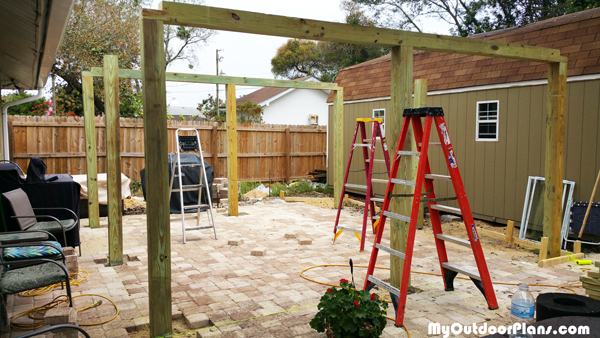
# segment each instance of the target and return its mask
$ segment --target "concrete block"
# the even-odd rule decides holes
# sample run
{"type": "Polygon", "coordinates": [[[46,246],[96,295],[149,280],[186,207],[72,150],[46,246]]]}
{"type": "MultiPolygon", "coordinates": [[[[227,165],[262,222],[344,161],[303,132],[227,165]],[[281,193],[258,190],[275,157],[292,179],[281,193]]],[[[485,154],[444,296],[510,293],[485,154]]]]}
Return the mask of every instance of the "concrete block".
{"type": "Polygon", "coordinates": [[[92,260],[93,258],[94,263],[99,264],[108,264],[108,258],[106,253],[100,253],[92,255],[92,260]]]}
{"type": "Polygon", "coordinates": [[[440,217],[442,222],[462,222],[462,218],[458,216],[454,215],[443,215],[440,217]]]}
{"type": "Polygon", "coordinates": [[[63,253],[65,256],[70,255],[75,255],[76,253],[75,254],[75,249],[72,247],[63,247],[62,250],[63,248],[63,253]]]}
{"type": "Polygon", "coordinates": [[[76,261],[72,262],[67,262],[67,267],[69,274],[72,274],[77,272],[78,270],[79,272],[78,262],[76,261]]]}
{"type": "Polygon", "coordinates": [[[284,236],[285,238],[290,239],[294,239],[298,236],[294,233],[286,233],[284,236]]]}
{"type": "Polygon", "coordinates": [[[65,255],[65,261],[68,262],[77,262],[78,258],[78,256],[76,255],[65,255]]]}
{"type": "Polygon", "coordinates": [[[228,241],[228,245],[234,246],[238,246],[242,244],[243,243],[243,239],[233,239],[228,241]]]}
{"type": "Polygon", "coordinates": [[[52,308],[47,311],[44,316],[44,324],[46,325],[67,324],[71,324],[75,325],[77,322],[77,309],[70,307],[63,307],[59,308],[52,308]]]}
{"type": "Polygon", "coordinates": [[[308,245],[312,244],[312,240],[308,238],[301,238],[297,240],[300,245],[308,245]]]}
{"type": "Polygon", "coordinates": [[[181,312],[177,306],[178,305],[172,305],[172,320],[177,320],[182,318],[183,316],[182,312],[181,312]]]}
{"type": "Polygon", "coordinates": [[[186,315],[184,314],[183,316],[187,325],[188,325],[190,329],[197,329],[209,326],[210,324],[208,316],[202,313],[195,313],[197,314],[186,315]]]}
{"type": "Polygon", "coordinates": [[[264,248],[256,248],[252,250],[251,253],[252,256],[262,256],[266,255],[266,249],[264,248]]]}

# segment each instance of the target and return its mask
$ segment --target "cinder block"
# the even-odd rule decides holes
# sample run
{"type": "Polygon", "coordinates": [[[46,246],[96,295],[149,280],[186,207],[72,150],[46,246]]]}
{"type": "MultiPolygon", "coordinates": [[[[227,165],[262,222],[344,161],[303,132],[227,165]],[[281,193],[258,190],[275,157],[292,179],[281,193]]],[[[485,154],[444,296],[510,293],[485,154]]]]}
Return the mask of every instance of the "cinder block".
{"type": "Polygon", "coordinates": [[[73,262],[67,262],[67,267],[69,274],[72,274],[77,272],[78,270],[79,272],[78,263],[79,262],[75,261],[73,262]]]}
{"type": "Polygon", "coordinates": [[[44,325],[70,324],[77,325],[77,310],[72,307],[62,307],[60,308],[52,308],[47,311],[44,316],[44,325]]]}
{"type": "Polygon", "coordinates": [[[186,315],[184,314],[183,316],[187,325],[192,329],[196,329],[206,327],[210,325],[209,319],[208,316],[202,313],[195,313],[197,314],[186,315]]]}
{"type": "Polygon", "coordinates": [[[262,256],[266,255],[266,249],[264,248],[256,248],[252,250],[251,253],[252,256],[262,256]]]}
{"type": "Polygon", "coordinates": [[[234,246],[238,246],[242,244],[243,243],[243,239],[233,239],[228,241],[228,245],[234,246]]]}
{"type": "Polygon", "coordinates": [[[77,262],[78,256],[76,255],[65,255],[65,261],[68,262],[77,262]]]}
{"type": "Polygon", "coordinates": [[[294,233],[287,233],[283,236],[285,236],[285,238],[289,239],[293,239],[297,237],[298,236],[294,233]]]}
{"type": "Polygon", "coordinates": [[[442,215],[441,217],[441,221],[444,222],[462,222],[462,218],[458,216],[452,215],[442,215]]]}
{"type": "Polygon", "coordinates": [[[75,249],[72,247],[63,247],[63,252],[65,256],[70,255],[75,255],[75,249]]]}
{"type": "Polygon", "coordinates": [[[300,245],[308,245],[312,244],[312,240],[308,238],[301,238],[297,240],[300,245]]]}

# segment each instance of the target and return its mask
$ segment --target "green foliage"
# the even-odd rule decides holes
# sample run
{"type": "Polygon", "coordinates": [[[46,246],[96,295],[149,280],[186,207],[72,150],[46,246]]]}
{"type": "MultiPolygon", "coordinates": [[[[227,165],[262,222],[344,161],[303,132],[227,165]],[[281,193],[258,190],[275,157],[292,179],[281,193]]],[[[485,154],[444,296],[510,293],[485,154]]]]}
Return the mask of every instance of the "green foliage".
{"type": "MultiPolygon", "coordinates": [[[[197,110],[199,110],[204,116],[204,120],[208,121],[219,122],[221,123],[225,121],[226,117],[226,111],[220,109],[217,112],[217,107],[216,100],[210,93],[208,98],[203,100],[202,103],[198,104],[197,110]]],[[[222,106],[224,102],[220,98],[218,106],[222,106]]]]}
{"type": "Polygon", "coordinates": [[[318,332],[325,332],[328,337],[379,337],[386,325],[386,320],[385,315],[388,304],[376,294],[371,294],[365,290],[355,290],[353,285],[343,278],[340,282],[340,289],[333,287],[329,288],[321,298],[318,307],[319,311],[310,322],[310,326],[318,332]]]}
{"type": "Polygon", "coordinates": [[[250,191],[251,191],[257,187],[262,183],[250,181],[248,182],[241,182],[241,185],[240,194],[245,194],[250,191]]]}
{"type": "Polygon", "coordinates": [[[67,84],[62,86],[58,86],[55,88],[56,104],[56,115],[72,115],[83,116],[83,100],[81,92],[74,88],[70,88],[67,84]]]}
{"type": "Polygon", "coordinates": [[[141,181],[138,180],[134,178],[132,180],[131,178],[130,189],[132,196],[138,196],[142,191],[142,186],[141,181]]]}
{"type": "Polygon", "coordinates": [[[133,118],[143,118],[143,108],[142,93],[133,93],[126,91],[122,91],[120,94],[120,114],[122,117],[133,118]]]}
{"type": "Polygon", "coordinates": [[[304,194],[308,194],[314,191],[316,189],[314,189],[309,181],[301,180],[303,181],[299,181],[291,183],[286,191],[286,193],[291,194],[289,195],[304,194]]]}
{"type": "Polygon", "coordinates": [[[262,117],[264,113],[264,110],[262,106],[255,104],[250,101],[236,106],[236,110],[237,122],[246,123],[262,123],[262,117]]]}
{"type": "Polygon", "coordinates": [[[270,196],[275,197],[279,197],[281,191],[285,191],[287,187],[286,185],[278,182],[271,184],[270,185],[270,196]]]}
{"type": "MultiPolygon", "coordinates": [[[[236,110],[237,122],[244,123],[262,123],[262,117],[264,113],[264,109],[260,106],[249,101],[243,104],[237,105],[236,110]]],[[[210,93],[208,98],[203,100],[202,103],[198,104],[197,110],[199,110],[204,116],[204,120],[222,123],[226,118],[226,109],[221,108],[217,114],[216,103],[216,99],[210,93]]],[[[219,106],[223,107],[224,102],[219,98],[219,106]]]]}
{"type": "MultiPolygon", "coordinates": [[[[8,108],[8,115],[45,115],[47,114],[50,101],[46,101],[46,99],[42,97],[42,98],[14,106],[8,108]],[[45,107],[45,110],[42,108],[45,107]]],[[[34,96],[26,92],[20,93],[16,92],[14,93],[10,93],[2,96],[2,105],[11,102],[34,96]]]]}

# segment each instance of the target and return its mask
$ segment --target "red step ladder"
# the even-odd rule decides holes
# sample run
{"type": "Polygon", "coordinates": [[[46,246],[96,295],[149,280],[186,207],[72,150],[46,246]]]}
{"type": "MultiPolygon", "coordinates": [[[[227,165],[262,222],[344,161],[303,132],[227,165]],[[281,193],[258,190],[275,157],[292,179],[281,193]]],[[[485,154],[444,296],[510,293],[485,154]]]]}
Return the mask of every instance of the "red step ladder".
{"type": "Polygon", "coordinates": [[[351,231],[356,235],[360,242],[360,251],[364,251],[367,224],[368,218],[370,218],[374,234],[378,223],[379,216],[375,214],[375,201],[383,202],[385,199],[375,197],[372,188],[372,183],[387,183],[389,179],[390,164],[390,160],[387,146],[381,124],[383,122],[381,118],[360,118],[356,120],[356,125],[352,142],[347,168],[345,173],[344,182],[333,231],[334,235],[332,243],[334,243],[344,230],[351,231]],[[364,214],[362,231],[338,225],[346,187],[362,189],[366,189],[364,214]],[[354,150],[358,147],[362,147],[364,163],[364,169],[357,170],[355,172],[364,171],[367,185],[349,184],[347,182],[354,150]],[[376,146],[378,139],[382,146],[384,157],[383,161],[374,158],[376,146]],[[374,162],[386,162],[386,172],[373,172],[373,166],[374,162]],[[366,123],[373,123],[373,131],[371,139],[366,139],[366,123]],[[373,174],[385,174],[387,179],[372,179],[373,174]],[[356,138],[360,130],[360,142],[356,144],[356,138]],[[370,153],[366,150],[370,146],[370,153]],[[370,141],[370,144],[365,142],[370,141]]]}
{"type": "Polygon", "coordinates": [[[483,294],[490,309],[497,309],[498,305],[493,287],[464,187],[460,174],[441,107],[426,107],[426,108],[404,109],[404,120],[391,171],[381,215],[366,277],[364,288],[369,290],[376,285],[389,291],[396,310],[396,326],[403,325],[413,250],[420,202],[427,202],[430,214],[440,266],[446,291],[454,291],[453,282],[458,273],[468,276],[483,294]],[[404,259],[402,278],[400,290],[373,276],[378,254],[380,250],[404,259]],[[380,245],[387,217],[404,221],[410,223],[405,253],[380,245]],[[411,215],[407,216],[389,212],[390,201],[396,184],[415,186],[411,215]],[[445,242],[472,248],[478,272],[470,271],[448,261],[445,242]],[[441,226],[439,211],[443,211],[462,215],[469,240],[458,238],[443,234],[441,226]],[[430,145],[438,145],[442,148],[450,176],[431,174],[427,153],[430,145]],[[416,182],[396,179],[400,161],[403,156],[419,156],[419,162],[416,182]],[[451,181],[457,197],[445,198],[436,198],[434,190],[433,180],[442,180],[451,181]],[[411,122],[419,152],[404,151],[404,145],[411,122]],[[434,123],[441,143],[434,144],[429,142],[432,124],[434,123]],[[457,200],[459,208],[444,206],[436,203],[444,200],[457,200]],[[421,199],[422,186],[425,185],[425,199],[421,199]],[[421,117],[425,117],[425,127],[422,127],[421,117]]]}

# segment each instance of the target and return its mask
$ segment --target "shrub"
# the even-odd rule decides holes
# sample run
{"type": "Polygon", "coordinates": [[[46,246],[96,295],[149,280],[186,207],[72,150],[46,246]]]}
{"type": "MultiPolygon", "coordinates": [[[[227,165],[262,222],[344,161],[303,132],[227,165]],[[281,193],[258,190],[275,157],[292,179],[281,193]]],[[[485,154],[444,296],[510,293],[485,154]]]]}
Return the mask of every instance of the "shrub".
{"type": "Polygon", "coordinates": [[[270,185],[270,192],[271,190],[270,196],[275,197],[279,197],[281,191],[285,191],[287,187],[286,185],[278,182],[270,185]]]}
{"type": "Polygon", "coordinates": [[[248,181],[250,182],[241,182],[241,189],[240,194],[245,194],[250,191],[251,191],[260,185],[260,183],[258,182],[248,181]]]}

